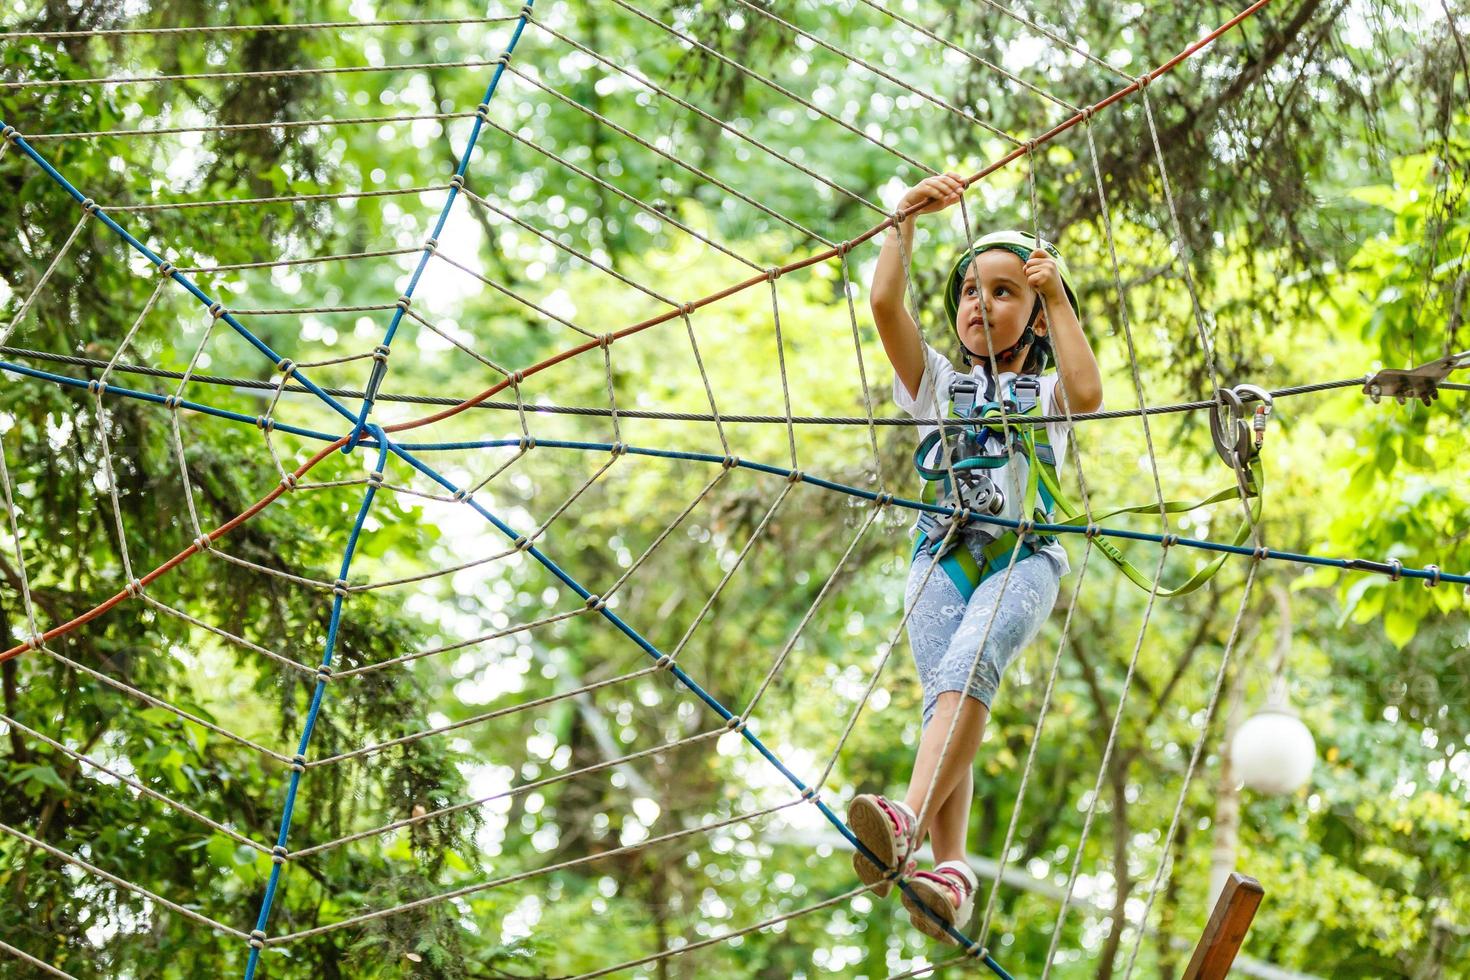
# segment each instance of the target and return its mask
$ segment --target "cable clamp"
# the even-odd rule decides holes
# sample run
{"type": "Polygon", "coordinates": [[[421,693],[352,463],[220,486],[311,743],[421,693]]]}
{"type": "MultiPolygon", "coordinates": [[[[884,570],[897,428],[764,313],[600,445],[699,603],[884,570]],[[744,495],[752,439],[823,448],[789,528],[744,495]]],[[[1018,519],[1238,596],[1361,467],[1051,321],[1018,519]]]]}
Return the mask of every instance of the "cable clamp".
{"type": "Polygon", "coordinates": [[[331,592],[335,595],[344,597],[349,594],[349,582],[344,578],[339,578],[333,581],[331,592]]]}
{"type": "Polygon", "coordinates": [[[1438,566],[1434,564],[1425,565],[1425,571],[1429,573],[1429,577],[1424,583],[1424,588],[1436,588],[1440,583],[1441,572],[1438,566]]]}
{"type": "Polygon", "coordinates": [[[1402,578],[1403,565],[1402,561],[1396,558],[1388,558],[1387,563],[1390,567],[1389,577],[1391,581],[1397,582],[1402,578]]]}
{"type": "Polygon", "coordinates": [[[208,313],[216,320],[222,317],[225,313],[225,309],[222,304],[216,301],[208,307],[208,313]]]}
{"type": "Polygon", "coordinates": [[[267,934],[262,930],[252,930],[249,936],[249,944],[252,948],[259,949],[263,949],[266,944],[267,934]]]}
{"type": "Polygon", "coordinates": [[[283,845],[277,845],[271,848],[272,864],[284,864],[288,859],[288,851],[283,845]]]}

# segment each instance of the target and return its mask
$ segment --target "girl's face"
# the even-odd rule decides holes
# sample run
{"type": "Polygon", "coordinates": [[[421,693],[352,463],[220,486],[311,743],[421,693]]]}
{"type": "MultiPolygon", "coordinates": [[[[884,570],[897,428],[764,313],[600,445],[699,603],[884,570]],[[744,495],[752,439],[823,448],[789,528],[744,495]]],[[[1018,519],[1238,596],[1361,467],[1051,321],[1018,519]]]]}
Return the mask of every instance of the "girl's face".
{"type": "MultiPolygon", "coordinates": [[[[1026,277],[1022,260],[1012,252],[1002,249],[991,249],[981,253],[971,262],[961,286],[957,309],[955,329],[966,347],[977,355],[988,356],[992,350],[1002,351],[1015,344],[1022,334],[1036,301],[1036,296],[1026,277]],[[989,341],[986,334],[985,320],[989,323],[989,341]]],[[[1038,336],[1045,334],[1045,321],[1040,316],[1032,327],[1038,336]]]]}

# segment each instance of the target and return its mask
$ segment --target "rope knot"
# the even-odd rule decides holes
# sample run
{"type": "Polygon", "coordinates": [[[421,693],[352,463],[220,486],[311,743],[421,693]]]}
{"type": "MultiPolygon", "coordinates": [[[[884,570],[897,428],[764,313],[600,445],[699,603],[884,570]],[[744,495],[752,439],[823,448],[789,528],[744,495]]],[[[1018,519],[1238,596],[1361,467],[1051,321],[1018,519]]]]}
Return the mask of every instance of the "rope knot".
{"type": "Polygon", "coordinates": [[[1147,88],[1152,80],[1151,74],[1147,72],[1137,77],[1135,81],[1140,91],[1141,91],[1147,88]]]}
{"type": "Polygon", "coordinates": [[[853,246],[851,240],[845,240],[837,244],[837,255],[840,257],[845,257],[851,250],[853,246]]]}
{"type": "Polygon", "coordinates": [[[395,302],[395,306],[400,310],[407,311],[411,305],[411,298],[406,295],[401,295],[395,302]]]}
{"type": "Polygon", "coordinates": [[[514,550],[519,552],[526,550],[531,546],[531,540],[527,537],[523,535],[517,537],[513,543],[514,550]]]}
{"type": "Polygon", "coordinates": [[[87,385],[88,391],[94,394],[99,395],[106,392],[107,388],[106,383],[99,380],[89,380],[87,385]]]}
{"type": "Polygon", "coordinates": [[[449,187],[457,189],[463,189],[465,185],[465,179],[462,174],[456,173],[449,182],[449,187]]]}
{"type": "Polygon", "coordinates": [[[379,362],[386,361],[390,353],[390,347],[381,344],[374,347],[372,354],[372,359],[379,362]]]}
{"type": "Polygon", "coordinates": [[[525,380],[525,372],[522,370],[517,370],[511,374],[508,380],[510,381],[512,385],[517,386],[525,380]]]}
{"type": "Polygon", "coordinates": [[[294,490],[297,485],[297,479],[294,474],[288,473],[283,475],[280,483],[288,492],[294,490]]]}
{"type": "Polygon", "coordinates": [[[988,949],[977,940],[967,944],[965,951],[966,955],[972,958],[981,959],[988,957],[988,949]]]}
{"type": "Polygon", "coordinates": [[[667,670],[673,662],[673,657],[667,654],[663,654],[655,661],[655,670],[667,670]]]}
{"type": "Polygon", "coordinates": [[[1441,573],[1439,567],[1433,563],[1425,566],[1425,571],[1429,573],[1429,577],[1424,583],[1424,588],[1436,588],[1440,583],[1440,577],[1441,573]]]}
{"type": "Polygon", "coordinates": [[[14,140],[19,135],[17,130],[12,125],[6,125],[0,132],[0,138],[2,138],[7,142],[14,140]]]}
{"type": "Polygon", "coordinates": [[[275,845],[271,850],[272,860],[274,864],[284,864],[287,860],[289,855],[287,849],[282,845],[275,845]]]}
{"type": "Polygon", "coordinates": [[[29,650],[38,650],[42,649],[44,642],[44,634],[34,634],[26,639],[25,644],[29,650]]]}
{"type": "Polygon", "coordinates": [[[175,395],[169,395],[164,398],[164,406],[172,410],[177,410],[181,404],[181,400],[179,396],[175,395]]]}
{"type": "Polygon", "coordinates": [[[1093,116],[1096,112],[1095,106],[1091,105],[1087,105],[1081,109],[1081,115],[1084,121],[1090,121],[1093,116]]]}
{"type": "Polygon", "coordinates": [[[610,445],[610,453],[614,456],[619,456],[627,453],[629,448],[627,444],[622,442],[615,442],[610,445]]]}
{"type": "Polygon", "coordinates": [[[298,753],[291,758],[290,765],[291,770],[298,773],[304,773],[306,766],[306,759],[304,754],[298,753]]]}
{"type": "Polygon", "coordinates": [[[91,198],[87,198],[82,201],[81,206],[84,212],[89,215],[94,214],[98,211],[98,204],[91,198]]]}
{"type": "Polygon", "coordinates": [[[819,801],[818,789],[814,786],[809,786],[802,790],[800,797],[803,801],[814,802],[819,801]]]}
{"type": "Polygon", "coordinates": [[[1096,524],[1090,523],[1086,525],[1084,532],[1085,537],[1089,539],[1093,539],[1100,536],[1102,530],[1100,526],[1096,524]]]}
{"type": "Polygon", "coordinates": [[[1017,523],[1017,534],[1022,537],[1032,534],[1035,528],[1034,521],[1022,520],[1017,523]]]}
{"type": "Polygon", "coordinates": [[[289,358],[282,357],[276,364],[277,369],[280,373],[288,375],[292,373],[295,367],[294,362],[289,358]]]}
{"type": "Polygon", "coordinates": [[[486,103],[481,103],[477,105],[474,115],[478,117],[483,122],[488,122],[488,117],[489,105],[486,103]]]}
{"type": "Polygon", "coordinates": [[[1258,561],[1263,561],[1269,558],[1269,549],[1264,546],[1258,546],[1252,549],[1252,557],[1258,561]]]}
{"type": "Polygon", "coordinates": [[[432,253],[436,252],[438,248],[438,241],[437,237],[431,237],[426,240],[424,247],[426,250],[432,253]]]}
{"type": "Polygon", "coordinates": [[[726,470],[739,466],[740,462],[741,462],[740,457],[733,455],[726,455],[722,461],[722,465],[726,470]]]}
{"type": "Polygon", "coordinates": [[[316,667],[316,675],[318,680],[323,683],[329,682],[332,677],[332,672],[329,665],[323,664],[316,667]]]}
{"type": "Polygon", "coordinates": [[[335,596],[344,597],[349,594],[349,582],[344,578],[339,578],[333,581],[331,590],[335,596]]]}
{"type": "Polygon", "coordinates": [[[598,341],[599,345],[603,350],[607,350],[612,342],[616,339],[612,333],[606,333],[598,336],[598,341]]]}
{"type": "Polygon", "coordinates": [[[265,948],[267,938],[266,933],[262,930],[252,930],[249,936],[249,944],[252,948],[261,949],[265,948]]]}
{"type": "Polygon", "coordinates": [[[464,502],[470,500],[472,496],[471,492],[462,488],[461,488],[454,491],[453,498],[456,502],[464,502]]]}
{"type": "Polygon", "coordinates": [[[592,594],[586,600],[586,608],[595,611],[599,611],[606,608],[606,602],[600,595],[592,594]]]}
{"type": "Polygon", "coordinates": [[[143,584],[140,579],[134,578],[127,583],[126,587],[126,591],[129,596],[135,598],[143,593],[143,584]]]}
{"type": "Polygon", "coordinates": [[[804,479],[804,474],[799,470],[792,470],[787,477],[787,482],[793,484],[801,483],[804,479]]]}
{"type": "Polygon", "coordinates": [[[162,261],[156,269],[161,278],[171,278],[177,269],[168,261],[162,261]]]}
{"type": "MultiPolygon", "coordinates": [[[[492,63],[493,64],[508,66],[511,60],[511,54],[508,50],[500,54],[492,63]]],[[[525,5],[522,9],[522,16],[530,19],[530,5],[525,5]]]]}
{"type": "Polygon", "coordinates": [[[375,470],[368,473],[367,480],[370,486],[379,487],[383,486],[385,474],[380,470],[375,470]]]}
{"type": "Polygon", "coordinates": [[[267,433],[272,432],[275,425],[275,420],[267,416],[256,416],[255,422],[258,428],[267,433]]]}
{"type": "Polygon", "coordinates": [[[740,716],[734,716],[727,721],[725,728],[729,731],[738,733],[746,731],[746,722],[740,716]]]}
{"type": "Polygon", "coordinates": [[[875,503],[880,507],[885,507],[889,506],[894,502],[895,498],[893,494],[885,492],[881,492],[875,496],[875,503]]]}
{"type": "Polygon", "coordinates": [[[522,5],[520,16],[528,20],[535,20],[532,11],[532,6],[529,2],[522,5]]]}
{"type": "Polygon", "coordinates": [[[208,312],[213,319],[217,320],[223,316],[225,312],[225,308],[217,301],[208,306],[208,312]]]}
{"type": "Polygon", "coordinates": [[[1032,156],[1039,145],[1038,140],[1034,138],[1031,138],[1024,141],[1023,145],[1027,154],[1032,156]]]}
{"type": "Polygon", "coordinates": [[[202,534],[192,542],[193,545],[199,553],[206,552],[212,550],[212,540],[208,534],[202,534]]]}
{"type": "Polygon", "coordinates": [[[766,277],[769,282],[775,282],[780,276],[782,272],[781,267],[771,267],[766,270],[766,277]]]}
{"type": "Polygon", "coordinates": [[[536,448],[536,443],[534,437],[526,436],[522,436],[518,442],[518,447],[521,452],[525,452],[536,448]]]}
{"type": "Polygon", "coordinates": [[[1387,562],[1391,568],[1390,575],[1390,580],[1396,582],[1400,580],[1402,576],[1403,566],[1402,562],[1396,558],[1389,558],[1387,562]]]}
{"type": "Polygon", "coordinates": [[[681,304],[679,308],[682,315],[687,318],[692,315],[697,305],[692,301],[681,304]]]}
{"type": "Polygon", "coordinates": [[[1161,542],[1161,547],[1167,549],[1179,544],[1179,535],[1171,533],[1163,535],[1161,542]]]}

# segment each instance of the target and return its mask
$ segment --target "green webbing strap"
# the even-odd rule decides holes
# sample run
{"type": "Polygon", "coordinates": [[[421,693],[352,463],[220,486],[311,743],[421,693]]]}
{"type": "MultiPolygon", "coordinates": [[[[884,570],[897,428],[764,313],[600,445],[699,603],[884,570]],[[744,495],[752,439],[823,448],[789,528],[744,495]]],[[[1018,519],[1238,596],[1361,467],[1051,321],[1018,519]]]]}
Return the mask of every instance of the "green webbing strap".
{"type": "MultiPolygon", "coordinates": [[[[1260,518],[1265,480],[1258,457],[1249,464],[1250,478],[1249,485],[1253,498],[1248,521],[1242,523],[1232,543],[1237,546],[1243,544],[1260,518]]],[[[1094,545],[1133,582],[1146,591],[1154,590],[1155,582],[1126,559],[1116,545],[1099,535],[1094,538],[1094,545]]],[[[1170,589],[1158,588],[1157,595],[1164,598],[1189,594],[1204,585],[1217,572],[1230,554],[1222,553],[1180,585],[1170,589]]],[[[1071,526],[1087,526],[1087,515],[1079,513],[1054,482],[1054,474],[1047,473],[1042,475],[1058,508],[1067,518],[1056,523],[1071,526]]],[[[1166,501],[1161,510],[1167,514],[1190,512],[1201,507],[1237,498],[1237,488],[1228,488],[1197,502],[1166,501]]],[[[1121,508],[1093,516],[1093,523],[1099,523],[1117,515],[1139,513],[1159,513],[1158,503],[1121,508]]]]}

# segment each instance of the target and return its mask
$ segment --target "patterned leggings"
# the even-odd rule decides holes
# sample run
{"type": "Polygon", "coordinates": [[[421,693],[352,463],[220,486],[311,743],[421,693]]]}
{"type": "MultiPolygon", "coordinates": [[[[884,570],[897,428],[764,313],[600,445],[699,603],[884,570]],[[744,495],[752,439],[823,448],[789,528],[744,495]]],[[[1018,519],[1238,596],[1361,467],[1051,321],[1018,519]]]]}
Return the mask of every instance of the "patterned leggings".
{"type": "Polygon", "coordinates": [[[1039,632],[1057,600],[1061,569],[1051,557],[1038,553],[1016,562],[1003,594],[1004,569],[981,582],[967,604],[943,568],[937,568],[919,591],[934,558],[921,551],[911,564],[905,598],[905,608],[912,610],[907,628],[923,692],[923,726],[928,726],[941,692],[964,692],[990,707],[1006,666],[1039,632]],[[977,665],[976,653],[993,615],[994,619],[977,665]]]}

